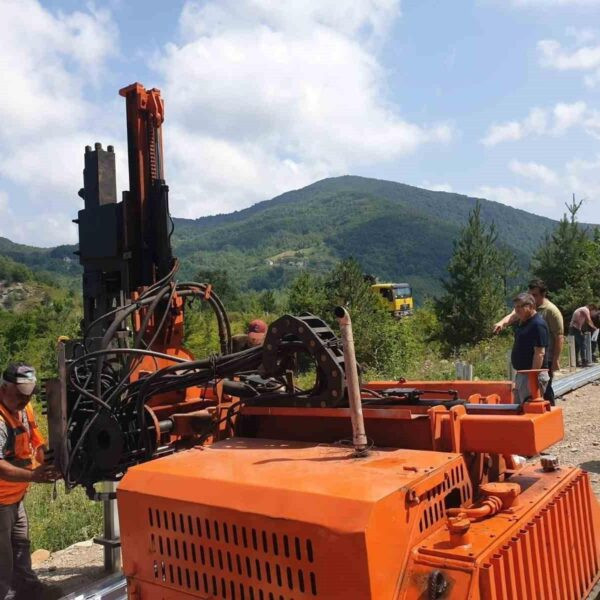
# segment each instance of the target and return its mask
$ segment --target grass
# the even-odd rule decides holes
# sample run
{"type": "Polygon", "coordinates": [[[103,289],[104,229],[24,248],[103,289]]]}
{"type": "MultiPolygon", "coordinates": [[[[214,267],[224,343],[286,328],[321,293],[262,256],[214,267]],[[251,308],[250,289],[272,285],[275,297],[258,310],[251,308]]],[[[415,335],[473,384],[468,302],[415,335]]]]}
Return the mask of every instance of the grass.
{"type": "MultiPolygon", "coordinates": [[[[52,551],[60,550],[76,542],[88,539],[100,533],[102,529],[102,504],[98,502],[93,502],[88,499],[83,489],[79,488],[67,493],[63,482],[57,482],[56,486],[48,484],[31,484],[25,499],[25,504],[29,519],[30,536],[32,551],[42,548],[52,551]]],[[[40,402],[33,402],[37,422],[43,434],[47,438],[47,423],[45,417],[41,413],[41,406],[40,402]]]]}
{"type": "Polygon", "coordinates": [[[30,488],[25,501],[25,505],[28,512],[32,550],[43,548],[52,552],[66,547],[76,542],[88,539],[100,533],[102,529],[102,504],[98,502],[93,502],[88,499],[83,489],[78,488],[67,494],[64,489],[64,484],[60,481],[56,485],[57,497],[53,498],[53,485],[43,484],[33,484],[30,488]]]}

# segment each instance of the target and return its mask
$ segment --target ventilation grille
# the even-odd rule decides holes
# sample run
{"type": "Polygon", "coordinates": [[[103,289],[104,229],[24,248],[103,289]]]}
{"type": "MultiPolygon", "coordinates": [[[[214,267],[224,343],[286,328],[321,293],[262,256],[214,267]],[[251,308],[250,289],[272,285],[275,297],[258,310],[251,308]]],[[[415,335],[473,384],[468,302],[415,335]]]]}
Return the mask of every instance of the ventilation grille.
{"type": "Polygon", "coordinates": [[[453,499],[452,505],[457,507],[471,501],[472,493],[472,487],[469,479],[466,475],[464,464],[462,463],[449,469],[443,482],[427,491],[420,499],[420,503],[422,510],[419,522],[419,532],[423,533],[427,531],[434,525],[445,518],[446,498],[451,494],[456,495],[453,499]]]}
{"type": "Polygon", "coordinates": [[[484,564],[481,574],[482,597],[490,600],[507,598],[548,599],[566,600],[583,598],[592,586],[599,569],[599,560],[595,546],[588,478],[586,473],[582,473],[550,502],[505,545],[484,564]]]}
{"type": "Polygon", "coordinates": [[[154,555],[153,570],[155,580],[168,586],[193,594],[228,600],[295,600],[318,597],[317,579],[314,569],[315,557],[311,539],[251,527],[237,523],[205,518],[149,507],[147,511],[150,530],[150,547],[154,555]]]}

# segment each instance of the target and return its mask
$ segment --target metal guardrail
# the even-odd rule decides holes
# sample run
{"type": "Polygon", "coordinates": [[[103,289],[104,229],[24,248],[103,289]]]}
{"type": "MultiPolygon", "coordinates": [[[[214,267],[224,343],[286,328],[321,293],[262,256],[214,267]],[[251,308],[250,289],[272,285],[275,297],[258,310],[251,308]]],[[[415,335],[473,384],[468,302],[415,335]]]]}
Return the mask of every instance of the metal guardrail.
{"type": "Polygon", "coordinates": [[[85,590],[74,592],[62,597],[62,600],[127,600],[126,580],[122,573],[116,573],[90,584],[86,586],[85,590]]]}
{"type": "Polygon", "coordinates": [[[560,396],[576,389],[592,382],[600,379],[600,365],[589,367],[587,367],[570,375],[554,380],[552,384],[555,396],[560,396]]]}

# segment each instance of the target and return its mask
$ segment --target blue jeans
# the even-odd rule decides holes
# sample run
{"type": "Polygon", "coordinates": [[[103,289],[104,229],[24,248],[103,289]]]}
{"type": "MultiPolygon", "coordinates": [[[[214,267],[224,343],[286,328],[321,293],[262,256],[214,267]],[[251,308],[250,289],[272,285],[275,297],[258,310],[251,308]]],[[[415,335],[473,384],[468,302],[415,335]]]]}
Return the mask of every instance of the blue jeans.
{"type": "Polygon", "coordinates": [[[591,362],[591,357],[587,357],[587,350],[584,343],[584,336],[581,330],[570,326],[569,329],[569,335],[573,336],[575,341],[575,345],[576,363],[586,364],[591,362]]]}

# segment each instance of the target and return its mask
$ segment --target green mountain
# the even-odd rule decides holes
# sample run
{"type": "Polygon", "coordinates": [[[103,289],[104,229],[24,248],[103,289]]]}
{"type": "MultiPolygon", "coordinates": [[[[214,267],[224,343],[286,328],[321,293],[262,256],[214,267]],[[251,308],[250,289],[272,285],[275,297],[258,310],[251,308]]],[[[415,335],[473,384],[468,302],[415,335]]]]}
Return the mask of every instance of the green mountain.
{"type": "MultiPolygon", "coordinates": [[[[351,256],[359,260],[367,272],[387,281],[409,281],[419,297],[439,291],[453,247],[453,242],[476,202],[475,198],[453,193],[431,191],[398,183],[354,176],[343,176],[320,181],[301,189],[288,192],[240,211],[195,219],[173,219],[176,225],[172,240],[175,253],[182,262],[181,278],[192,279],[199,270],[227,270],[231,279],[244,290],[285,287],[303,268],[319,272],[328,270],[340,259],[351,256]]],[[[526,271],[531,256],[545,234],[557,226],[555,221],[498,203],[482,199],[481,217],[488,223],[495,223],[502,244],[514,252],[521,268],[526,271]]],[[[5,238],[0,238],[0,254],[33,270],[72,278],[81,272],[74,253],[75,245],[45,249],[16,244],[5,238]]]]}
{"type": "MultiPolygon", "coordinates": [[[[410,281],[419,297],[439,291],[439,279],[444,277],[454,240],[476,202],[475,198],[453,193],[435,192],[398,183],[353,176],[326,179],[234,213],[205,217],[194,220],[175,219],[176,226],[173,238],[175,252],[182,262],[183,273],[190,277],[199,269],[227,269],[232,278],[245,287],[257,290],[284,286],[303,268],[319,271],[327,269],[341,258],[352,256],[360,261],[366,271],[388,281],[410,281]]],[[[495,223],[502,244],[514,252],[521,267],[527,269],[531,255],[545,234],[556,226],[556,221],[491,201],[481,200],[483,220],[495,223]]]]}
{"type": "Polygon", "coordinates": [[[68,277],[79,276],[81,272],[77,256],[73,255],[77,248],[75,245],[63,245],[51,248],[40,248],[16,243],[4,237],[0,237],[0,255],[25,266],[37,273],[45,272],[49,277],[59,275],[68,277]]]}

